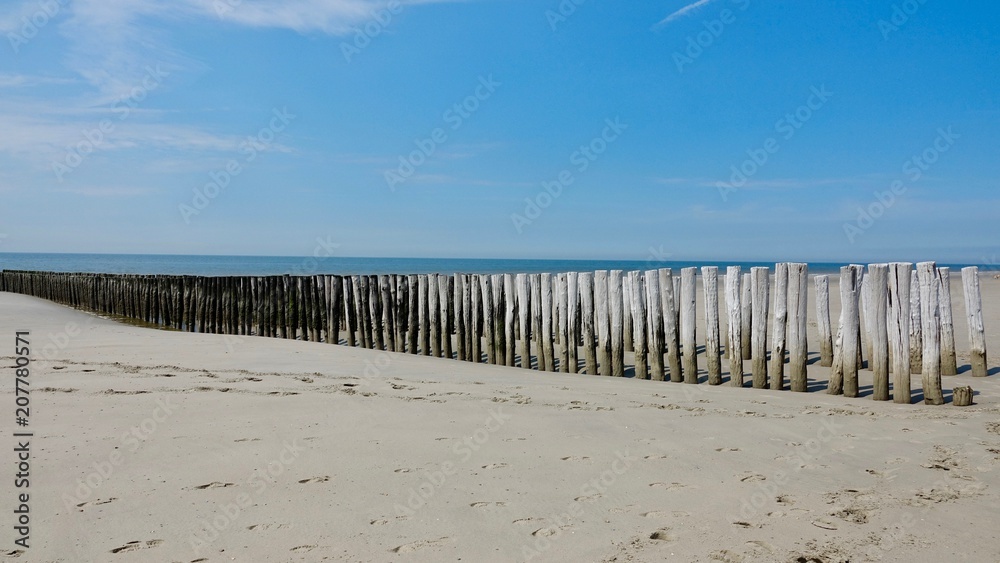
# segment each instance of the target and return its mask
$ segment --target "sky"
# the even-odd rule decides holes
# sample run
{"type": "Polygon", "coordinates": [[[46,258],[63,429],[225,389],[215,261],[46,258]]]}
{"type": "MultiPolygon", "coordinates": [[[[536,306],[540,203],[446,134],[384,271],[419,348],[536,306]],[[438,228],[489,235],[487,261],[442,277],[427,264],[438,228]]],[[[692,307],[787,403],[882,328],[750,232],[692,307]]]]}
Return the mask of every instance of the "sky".
{"type": "Polygon", "coordinates": [[[0,251],[310,256],[319,244],[342,256],[505,258],[854,261],[895,260],[1000,263],[1000,5],[992,1],[905,0],[901,1],[663,0],[633,3],[584,0],[7,0],[0,6],[0,251]]]}

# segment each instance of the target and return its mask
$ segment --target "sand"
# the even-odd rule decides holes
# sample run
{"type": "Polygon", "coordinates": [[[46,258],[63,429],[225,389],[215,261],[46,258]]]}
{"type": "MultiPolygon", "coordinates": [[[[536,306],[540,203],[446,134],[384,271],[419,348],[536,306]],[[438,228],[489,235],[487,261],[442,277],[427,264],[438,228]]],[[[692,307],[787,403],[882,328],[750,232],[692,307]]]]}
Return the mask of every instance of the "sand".
{"type": "MultiPolygon", "coordinates": [[[[901,405],[827,395],[553,374],[287,340],[178,333],[126,325],[34,298],[0,292],[0,332],[12,345],[14,330],[31,330],[33,351],[30,550],[17,554],[14,543],[13,436],[7,442],[2,553],[13,561],[237,561],[260,562],[313,561],[908,561],[1000,562],[1000,387],[996,375],[975,379],[968,374],[961,283],[952,277],[961,374],[943,379],[947,397],[956,385],[972,385],[978,393],[973,407],[901,405]]],[[[1000,351],[1000,282],[982,276],[989,351],[1000,351]]],[[[0,399],[13,419],[13,367],[8,367],[0,399]]],[[[810,387],[824,388],[825,370],[811,365],[810,387]]],[[[870,372],[863,371],[862,388],[870,384],[870,372]]]]}

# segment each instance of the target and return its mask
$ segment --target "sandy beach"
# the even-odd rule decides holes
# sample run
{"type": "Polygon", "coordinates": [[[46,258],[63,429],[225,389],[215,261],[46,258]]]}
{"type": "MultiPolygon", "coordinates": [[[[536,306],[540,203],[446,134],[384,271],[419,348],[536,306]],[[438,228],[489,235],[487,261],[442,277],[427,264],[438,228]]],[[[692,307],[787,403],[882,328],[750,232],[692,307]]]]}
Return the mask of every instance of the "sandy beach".
{"type": "MultiPolygon", "coordinates": [[[[174,332],[127,325],[30,297],[0,292],[0,328],[12,340],[16,330],[31,330],[32,350],[31,556],[12,549],[13,486],[7,490],[4,556],[13,561],[209,562],[366,561],[720,561],[725,562],[1000,561],[1000,387],[993,359],[989,378],[970,377],[961,284],[952,282],[960,375],[943,378],[946,399],[955,385],[972,385],[977,393],[973,407],[901,405],[870,400],[871,371],[861,371],[862,398],[850,399],[825,394],[826,368],[810,365],[810,394],[547,373],[297,341],[174,332]]],[[[1000,349],[1000,281],[981,276],[989,353],[1000,349]]],[[[0,395],[14,416],[13,382],[0,395]]],[[[840,312],[835,282],[831,284],[833,318],[840,312]]],[[[12,353],[3,353],[13,380],[12,353]]]]}

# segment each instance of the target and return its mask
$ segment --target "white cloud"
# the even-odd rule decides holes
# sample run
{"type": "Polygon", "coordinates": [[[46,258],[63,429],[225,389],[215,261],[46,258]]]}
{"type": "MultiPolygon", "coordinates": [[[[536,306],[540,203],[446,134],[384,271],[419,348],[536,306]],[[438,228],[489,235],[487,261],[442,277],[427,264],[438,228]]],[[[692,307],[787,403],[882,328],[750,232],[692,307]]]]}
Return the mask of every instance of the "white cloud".
{"type": "Polygon", "coordinates": [[[653,29],[661,27],[675,20],[685,16],[715,0],[698,0],[675,11],[659,22],[654,27],[653,29]]]}

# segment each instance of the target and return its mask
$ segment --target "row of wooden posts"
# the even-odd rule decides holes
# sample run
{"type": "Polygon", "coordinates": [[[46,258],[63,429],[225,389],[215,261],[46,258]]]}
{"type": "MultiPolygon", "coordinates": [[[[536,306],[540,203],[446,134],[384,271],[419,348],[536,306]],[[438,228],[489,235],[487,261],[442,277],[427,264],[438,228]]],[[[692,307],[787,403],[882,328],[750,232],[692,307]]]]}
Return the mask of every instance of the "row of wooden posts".
{"type": "MultiPolygon", "coordinates": [[[[669,269],[624,272],[620,270],[556,274],[353,275],[225,277],[34,272],[8,270],[0,272],[0,290],[33,295],[99,313],[121,316],[184,331],[291,338],[532,369],[617,376],[627,375],[625,351],[631,352],[635,377],[689,383],[699,383],[696,337],[696,267],[675,274],[669,269]]],[[[897,403],[911,403],[910,373],[922,373],[924,399],[928,404],[944,403],[940,377],[957,373],[949,270],[927,262],[879,264],[844,266],[840,273],[841,312],[835,335],[831,326],[828,275],[813,275],[820,365],[832,367],[827,392],[852,397],[859,396],[858,371],[866,364],[873,373],[873,400],[890,399],[889,373],[893,374],[892,397],[897,403]]],[[[706,367],[708,384],[723,384],[722,358],[728,357],[729,384],[744,387],[744,362],[750,360],[752,387],[780,390],[808,391],[808,270],[805,263],[777,263],[772,294],[770,268],[756,267],[744,274],[739,266],[727,267],[724,282],[726,339],[720,339],[719,270],[714,266],[702,267],[706,367]]],[[[971,372],[976,376],[986,376],[986,347],[977,267],[962,269],[969,332],[971,372]]]]}

